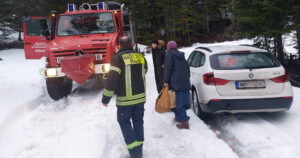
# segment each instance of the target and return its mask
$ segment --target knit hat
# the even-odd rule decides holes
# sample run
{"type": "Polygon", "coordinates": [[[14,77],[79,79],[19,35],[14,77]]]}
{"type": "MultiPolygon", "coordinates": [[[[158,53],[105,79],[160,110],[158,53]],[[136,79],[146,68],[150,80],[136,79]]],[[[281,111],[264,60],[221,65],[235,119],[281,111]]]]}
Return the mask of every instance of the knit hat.
{"type": "Polygon", "coordinates": [[[169,41],[167,44],[167,49],[168,51],[172,49],[177,49],[177,43],[174,41],[169,41]]]}
{"type": "Polygon", "coordinates": [[[152,44],[157,44],[158,46],[158,43],[159,45],[158,40],[154,40],[153,39],[152,44]]]}

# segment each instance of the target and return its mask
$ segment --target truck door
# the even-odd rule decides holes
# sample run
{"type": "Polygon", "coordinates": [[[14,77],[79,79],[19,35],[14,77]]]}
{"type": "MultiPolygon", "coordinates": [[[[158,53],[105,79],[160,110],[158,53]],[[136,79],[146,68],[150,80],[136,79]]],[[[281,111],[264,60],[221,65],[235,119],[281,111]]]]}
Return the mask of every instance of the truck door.
{"type": "Polygon", "coordinates": [[[26,59],[39,59],[47,54],[46,53],[47,44],[50,40],[50,27],[51,27],[50,23],[48,19],[44,17],[28,17],[23,20],[24,41],[24,45],[25,55],[26,59]],[[41,23],[45,22],[43,23],[47,22],[47,29],[42,28],[43,25],[41,23]],[[47,36],[49,33],[49,37],[45,36],[45,32],[47,36]]]}

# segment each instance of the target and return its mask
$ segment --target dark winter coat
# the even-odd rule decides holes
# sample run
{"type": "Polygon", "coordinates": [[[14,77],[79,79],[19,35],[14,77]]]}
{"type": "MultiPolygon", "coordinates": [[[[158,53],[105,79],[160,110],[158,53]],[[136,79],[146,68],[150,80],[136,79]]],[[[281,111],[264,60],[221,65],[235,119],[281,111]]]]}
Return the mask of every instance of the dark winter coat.
{"type": "Polygon", "coordinates": [[[164,66],[165,58],[166,50],[163,46],[163,48],[158,48],[158,50],[156,56],[156,64],[158,68],[163,68],[164,66]]]}
{"type": "Polygon", "coordinates": [[[157,71],[156,59],[157,57],[158,48],[154,48],[156,49],[152,49],[152,56],[154,69],[155,75],[157,71]]]}
{"type": "Polygon", "coordinates": [[[157,49],[156,60],[156,75],[155,73],[156,77],[156,83],[158,92],[160,92],[162,89],[164,81],[164,69],[165,55],[166,53],[165,48],[159,48],[157,49]]]}
{"type": "Polygon", "coordinates": [[[157,89],[159,93],[159,83],[158,85],[159,82],[158,72],[157,68],[158,70],[157,61],[157,56],[159,52],[158,53],[159,49],[158,48],[152,49],[152,56],[154,69],[154,73],[157,89]]]}
{"type": "Polygon", "coordinates": [[[184,53],[179,51],[176,49],[171,49],[166,53],[165,60],[165,68],[164,79],[164,83],[168,83],[170,87],[170,89],[177,91],[182,90],[189,90],[191,89],[190,76],[190,69],[188,64],[185,58],[184,53]]]}

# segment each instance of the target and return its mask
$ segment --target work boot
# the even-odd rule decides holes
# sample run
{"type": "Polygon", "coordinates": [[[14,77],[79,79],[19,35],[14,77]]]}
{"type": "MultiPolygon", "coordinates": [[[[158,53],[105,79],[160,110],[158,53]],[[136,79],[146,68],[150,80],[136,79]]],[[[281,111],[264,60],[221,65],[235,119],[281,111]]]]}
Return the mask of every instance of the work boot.
{"type": "Polygon", "coordinates": [[[177,124],[177,128],[182,129],[189,129],[189,125],[188,121],[181,121],[180,124],[177,124]]]}
{"type": "Polygon", "coordinates": [[[140,146],[135,148],[131,150],[130,155],[131,153],[131,157],[129,158],[143,158],[143,152],[142,151],[143,145],[140,146]]]}
{"type": "Polygon", "coordinates": [[[130,158],[143,158],[143,157],[142,153],[141,155],[131,155],[130,158]]]}

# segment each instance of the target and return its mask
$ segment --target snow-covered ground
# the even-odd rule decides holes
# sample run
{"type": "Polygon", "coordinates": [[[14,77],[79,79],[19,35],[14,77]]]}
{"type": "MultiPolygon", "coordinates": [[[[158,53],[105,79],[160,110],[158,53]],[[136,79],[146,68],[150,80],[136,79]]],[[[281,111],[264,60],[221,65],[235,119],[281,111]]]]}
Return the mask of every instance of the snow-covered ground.
{"type": "MultiPolygon", "coordinates": [[[[44,60],[25,60],[23,50],[19,49],[0,51],[0,58],[4,59],[0,63],[0,158],[123,158],[129,156],[116,118],[116,109],[113,99],[108,108],[99,105],[103,88],[101,83],[93,80],[79,87],[68,98],[54,101],[49,98],[46,91],[44,79],[39,75],[38,70],[44,66],[44,60]]],[[[178,130],[175,126],[172,113],[160,114],[155,112],[154,105],[157,95],[156,90],[151,55],[147,53],[146,57],[150,68],[147,75],[147,99],[145,115],[145,133],[144,158],[238,158],[300,158],[300,125],[300,97],[296,95],[292,108],[289,112],[274,114],[249,114],[227,116],[223,115],[217,116],[207,124],[199,119],[189,109],[188,113],[191,117],[190,130],[178,130]]],[[[242,41],[219,43],[220,44],[252,44],[248,39],[242,41]]],[[[203,46],[208,44],[196,44],[191,47],[180,49],[188,54],[197,46],[203,46]]],[[[294,88],[294,93],[300,92],[299,88],[294,88]]]]}

